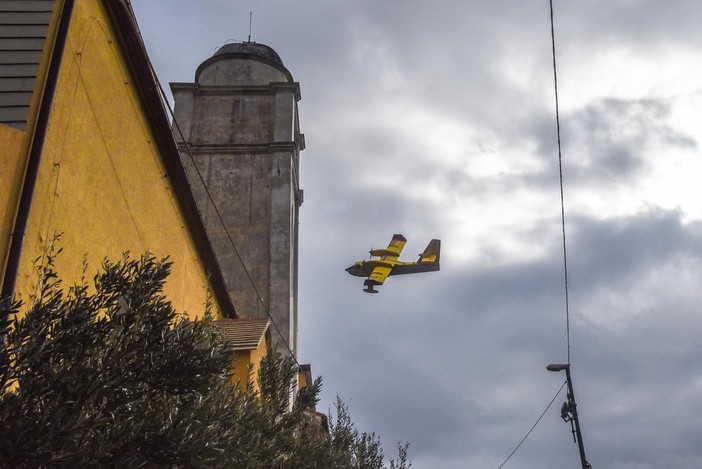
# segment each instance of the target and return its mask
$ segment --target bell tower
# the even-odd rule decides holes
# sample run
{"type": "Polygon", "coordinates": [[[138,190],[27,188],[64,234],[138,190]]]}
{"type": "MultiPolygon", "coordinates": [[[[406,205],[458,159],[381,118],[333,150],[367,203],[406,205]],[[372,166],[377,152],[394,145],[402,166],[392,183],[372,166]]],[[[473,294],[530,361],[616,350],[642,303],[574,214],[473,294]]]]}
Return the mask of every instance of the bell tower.
{"type": "Polygon", "coordinates": [[[299,86],[273,48],[254,42],[226,44],[197,68],[194,83],[171,83],[175,104],[173,130],[183,162],[238,317],[271,319],[270,336],[274,347],[285,354],[289,351],[296,355],[297,315],[298,224],[302,193],[299,187],[299,154],[304,148],[304,135],[300,133],[298,117],[299,86]]]}

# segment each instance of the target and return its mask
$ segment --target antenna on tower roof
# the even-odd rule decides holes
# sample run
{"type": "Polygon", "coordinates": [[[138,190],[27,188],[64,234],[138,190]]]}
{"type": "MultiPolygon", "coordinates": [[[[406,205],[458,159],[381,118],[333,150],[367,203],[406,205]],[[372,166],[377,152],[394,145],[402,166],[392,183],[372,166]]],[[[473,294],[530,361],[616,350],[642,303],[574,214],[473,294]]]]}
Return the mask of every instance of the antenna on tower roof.
{"type": "Polygon", "coordinates": [[[248,42],[251,43],[251,38],[252,20],[252,11],[250,11],[249,29],[248,42]]]}

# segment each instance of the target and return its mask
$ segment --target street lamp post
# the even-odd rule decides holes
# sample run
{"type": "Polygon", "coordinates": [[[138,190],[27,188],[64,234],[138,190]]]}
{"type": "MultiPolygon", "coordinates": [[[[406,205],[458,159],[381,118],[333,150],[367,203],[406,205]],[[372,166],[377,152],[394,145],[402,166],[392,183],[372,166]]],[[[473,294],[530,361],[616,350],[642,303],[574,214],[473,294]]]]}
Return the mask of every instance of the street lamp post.
{"type": "Polygon", "coordinates": [[[548,364],[547,371],[558,372],[565,370],[566,374],[568,390],[567,393],[567,401],[562,404],[561,411],[561,416],[565,422],[570,422],[574,439],[578,445],[582,469],[591,469],[592,466],[586,460],[583,441],[578,418],[577,405],[575,400],[572,382],[570,372],[570,364],[548,364]]]}

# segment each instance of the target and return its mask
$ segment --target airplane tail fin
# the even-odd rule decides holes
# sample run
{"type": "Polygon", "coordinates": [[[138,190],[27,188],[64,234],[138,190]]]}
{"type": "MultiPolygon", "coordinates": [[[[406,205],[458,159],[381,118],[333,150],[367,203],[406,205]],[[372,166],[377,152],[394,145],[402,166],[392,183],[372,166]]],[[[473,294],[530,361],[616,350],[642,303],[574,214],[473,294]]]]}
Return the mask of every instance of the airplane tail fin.
{"type": "Polygon", "coordinates": [[[419,255],[418,263],[426,265],[427,264],[432,264],[432,270],[439,270],[441,241],[437,239],[432,239],[428,245],[425,249],[424,252],[419,255]]]}

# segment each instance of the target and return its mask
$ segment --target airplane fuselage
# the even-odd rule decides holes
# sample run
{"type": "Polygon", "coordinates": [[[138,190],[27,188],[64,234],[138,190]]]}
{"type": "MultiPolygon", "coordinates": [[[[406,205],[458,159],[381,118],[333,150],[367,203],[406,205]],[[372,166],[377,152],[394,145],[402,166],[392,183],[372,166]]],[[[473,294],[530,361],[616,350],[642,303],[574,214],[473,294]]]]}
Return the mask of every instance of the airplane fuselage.
{"type": "Polygon", "coordinates": [[[361,277],[365,277],[371,274],[376,267],[384,267],[391,268],[390,276],[413,273],[426,272],[439,270],[438,263],[425,263],[425,264],[414,262],[390,262],[374,259],[360,261],[356,262],[345,270],[353,276],[361,277]]]}
{"type": "Polygon", "coordinates": [[[362,277],[366,277],[370,275],[375,267],[392,267],[399,263],[391,263],[378,260],[371,259],[371,260],[360,261],[356,262],[352,265],[345,269],[347,272],[353,276],[362,277]]]}

